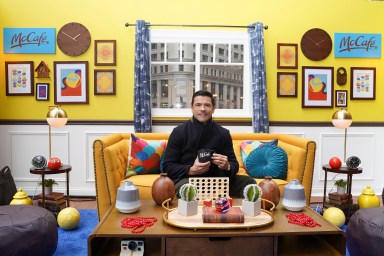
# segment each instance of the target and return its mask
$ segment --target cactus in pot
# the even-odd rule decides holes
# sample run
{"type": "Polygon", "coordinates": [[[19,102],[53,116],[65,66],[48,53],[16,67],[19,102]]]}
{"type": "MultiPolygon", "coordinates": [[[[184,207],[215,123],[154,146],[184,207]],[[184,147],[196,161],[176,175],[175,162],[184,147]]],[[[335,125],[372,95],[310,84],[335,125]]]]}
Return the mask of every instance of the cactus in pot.
{"type": "Polygon", "coordinates": [[[250,184],[246,186],[243,191],[244,199],[251,202],[255,202],[261,198],[262,194],[263,193],[261,188],[256,184],[250,184]]]}
{"type": "Polygon", "coordinates": [[[196,200],[197,194],[197,189],[195,185],[187,183],[187,184],[182,185],[179,191],[180,197],[182,200],[187,201],[192,201],[196,200]]]}
{"type": "Polygon", "coordinates": [[[198,206],[198,201],[196,200],[197,194],[197,189],[195,185],[187,183],[181,186],[179,192],[180,199],[178,199],[178,213],[182,215],[187,216],[195,215],[197,214],[198,206]]]}
{"type": "Polygon", "coordinates": [[[243,192],[244,198],[242,201],[242,210],[245,215],[252,216],[256,216],[260,214],[261,210],[261,203],[262,189],[256,184],[249,184],[244,188],[243,192]]]}

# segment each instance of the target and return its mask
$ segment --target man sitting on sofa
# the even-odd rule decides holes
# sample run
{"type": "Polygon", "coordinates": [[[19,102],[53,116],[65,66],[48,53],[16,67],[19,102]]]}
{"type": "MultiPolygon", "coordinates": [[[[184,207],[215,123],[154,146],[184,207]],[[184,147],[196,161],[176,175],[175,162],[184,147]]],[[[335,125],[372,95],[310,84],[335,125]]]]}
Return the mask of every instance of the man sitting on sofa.
{"type": "Polygon", "coordinates": [[[246,185],[257,183],[254,179],[248,176],[240,175],[236,175],[239,169],[239,165],[233,150],[232,138],[229,131],[211,119],[215,109],[215,101],[212,94],[208,91],[201,90],[194,93],[192,99],[191,107],[193,115],[191,119],[173,129],[168,141],[163,162],[163,169],[173,181],[175,185],[176,194],[179,198],[179,190],[182,185],[189,182],[189,177],[229,177],[229,195],[232,197],[243,197],[243,190],[246,185]],[[197,155],[198,149],[209,149],[215,151],[210,162],[199,162],[197,155]]]}

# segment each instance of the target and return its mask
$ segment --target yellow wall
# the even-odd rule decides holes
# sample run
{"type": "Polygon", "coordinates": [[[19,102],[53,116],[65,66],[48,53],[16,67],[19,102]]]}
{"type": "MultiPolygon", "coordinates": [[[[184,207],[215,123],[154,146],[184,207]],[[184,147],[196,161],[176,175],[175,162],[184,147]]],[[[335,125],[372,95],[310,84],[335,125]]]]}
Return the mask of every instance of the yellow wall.
{"type": "Polygon", "coordinates": [[[349,89],[349,67],[376,67],[376,100],[348,100],[348,108],[353,115],[354,121],[384,121],[383,72],[384,68],[383,57],[379,59],[335,59],[332,52],[328,58],[319,62],[308,61],[299,50],[299,68],[293,71],[299,73],[298,98],[276,98],[276,72],[289,70],[277,70],[277,62],[276,43],[300,43],[301,35],[310,28],[319,27],[326,30],[332,37],[334,32],[369,33],[383,33],[384,2],[371,2],[367,0],[325,0],[321,1],[305,0],[247,0],[241,1],[225,0],[217,1],[197,0],[193,1],[173,0],[162,1],[154,0],[139,1],[119,0],[104,1],[96,0],[72,0],[60,1],[44,0],[36,1],[14,0],[0,0],[0,27],[24,28],[29,27],[56,28],[56,33],[63,24],[74,21],[84,24],[91,32],[92,42],[89,50],[83,55],[76,57],[65,56],[57,47],[56,54],[39,55],[35,54],[3,54],[2,29],[0,33],[0,119],[43,119],[48,110],[48,106],[53,104],[53,61],[89,61],[89,105],[64,105],[66,110],[72,120],[133,120],[134,27],[124,27],[126,22],[133,23],[140,18],[155,24],[211,24],[246,25],[259,21],[270,28],[264,32],[266,49],[268,100],[271,121],[328,121],[335,109],[301,109],[301,66],[334,66],[336,75],[337,67],[346,67],[348,74],[347,86],[338,86],[335,81],[335,89],[349,89]],[[36,101],[34,96],[5,96],[5,61],[30,61],[34,61],[35,67],[43,60],[51,70],[51,79],[35,79],[35,82],[50,82],[50,101],[36,101]],[[116,71],[117,96],[93,96],[93,69],[106,67],[94,66],[94,40],[117,40],[117,62],[116,71]]]}

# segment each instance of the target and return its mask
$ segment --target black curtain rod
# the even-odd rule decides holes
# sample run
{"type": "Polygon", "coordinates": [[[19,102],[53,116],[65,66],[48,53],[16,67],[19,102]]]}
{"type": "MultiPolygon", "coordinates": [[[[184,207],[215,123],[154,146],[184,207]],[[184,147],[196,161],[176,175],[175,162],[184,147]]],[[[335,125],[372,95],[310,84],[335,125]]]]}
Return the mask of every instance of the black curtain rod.
{"type": "MultiPolygon", "coordinates": [[[[176,24],[151,24],[148,26],[157,26],[174,27],[208,27],[225,28],[251,28],[255,29],[257,27],[253,26],[242,26],[224,25],[194,25],[176,24]]],[[[127,27],[132,26],[136,26],[136,24],[125,23],[126,28],[127,27]]],[[[268,26],[263,26],[263,27],[266,31],[268,28],[268,26]]]]}

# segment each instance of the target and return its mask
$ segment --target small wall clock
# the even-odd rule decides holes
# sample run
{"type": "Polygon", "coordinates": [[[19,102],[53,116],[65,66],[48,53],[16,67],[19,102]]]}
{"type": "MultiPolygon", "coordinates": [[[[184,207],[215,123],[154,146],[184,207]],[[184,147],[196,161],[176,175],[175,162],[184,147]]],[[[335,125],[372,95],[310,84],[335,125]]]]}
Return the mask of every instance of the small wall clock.
{"type": "Polygon", "coordinates": [[[50,70],[47,65],[44,61],[41,61],[37,68],[36,67],[35,72],[37,72],[37,78],[49,78],[49,74],[50,70]]]}
{"type": "Polygon", "coordinates": [[[60,50],[65,54],[71,56],[78,56],[86,52],[90,46],[91,40],[91,36],[89,31],[84,25],[75,22],[71,22],[61,27],[57,35],[57,44],[60,50]]]}
{"type": "Polygon", "coordinates": [[[332,50],[332,40],[329,34],[325,30],[318,28],[313,28],[304,33],[302,37],[300,46],[304,56],[311,60],[315,61],[319,61],[324,59],[328,57],[332,50]]]}

